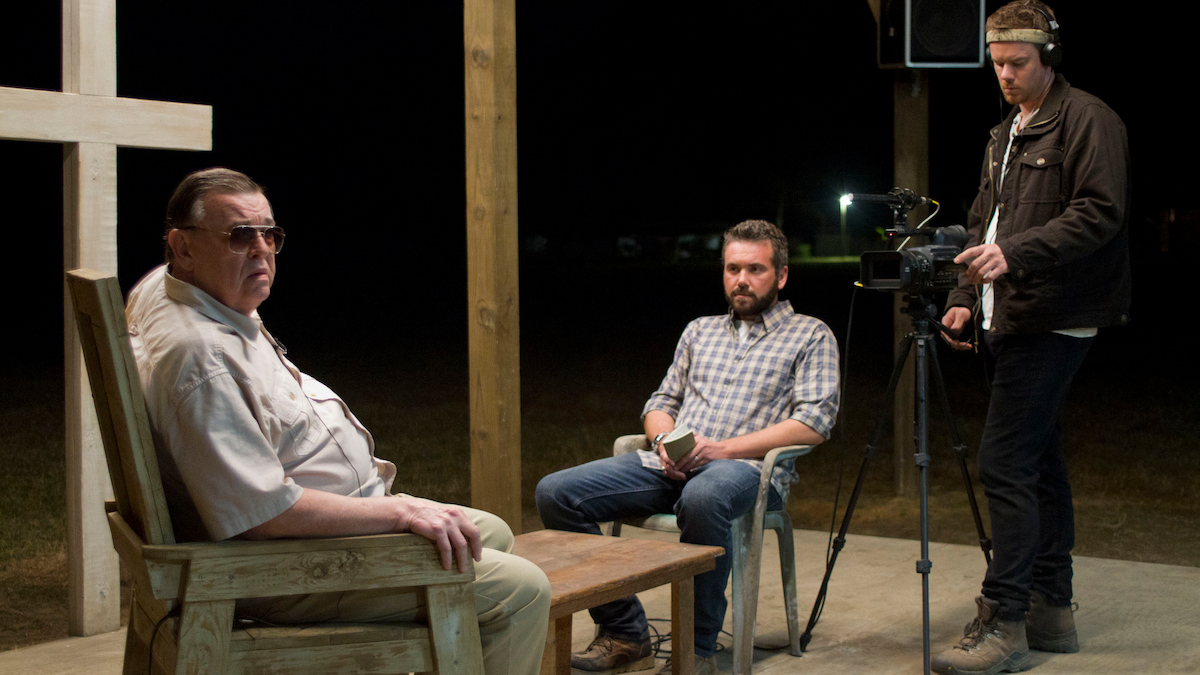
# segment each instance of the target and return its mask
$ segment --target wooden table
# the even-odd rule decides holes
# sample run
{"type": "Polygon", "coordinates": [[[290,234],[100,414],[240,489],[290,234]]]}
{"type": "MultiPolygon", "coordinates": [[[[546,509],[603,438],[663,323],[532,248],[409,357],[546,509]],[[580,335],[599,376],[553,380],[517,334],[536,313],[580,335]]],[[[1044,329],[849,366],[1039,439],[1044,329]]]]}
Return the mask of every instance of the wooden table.
{"type": "MultiPolygon", "coordinates": [[[[632,594],[669,583],[672,588],[672,653],[677,654],[694,654],[693,579],[695,575],[714,569],[716,557],[724,554],[723,548],[652,540],[599,536],[550,530],[517,535],[513,552],[538,565],[548,576],[551,586],[550,626],[541,669],[542,675],[570,675],[571,630],[573,614],[632,594]]],[[[674,658],[672,662],[673,675],[692,675],[692,659],[674,658]]]]}

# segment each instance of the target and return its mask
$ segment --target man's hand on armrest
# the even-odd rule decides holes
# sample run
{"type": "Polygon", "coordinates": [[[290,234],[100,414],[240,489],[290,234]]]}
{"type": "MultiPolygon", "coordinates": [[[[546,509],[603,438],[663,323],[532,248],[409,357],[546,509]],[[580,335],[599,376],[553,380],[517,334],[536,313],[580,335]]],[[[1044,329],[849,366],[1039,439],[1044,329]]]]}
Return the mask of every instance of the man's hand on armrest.
{"type": "Polygon", "coordinates": [[[789,419],[756,432],[720,441],[715,441],[696,435],[696,446],[678,462],[675,468],[680,472],[685,473],[718,459],[763,459],[773,448],[795,445],[815,445],[824,442],[825,438],[808,426],[798,421],[789,419]]]}
{"type": "Polygon", "coordinates": [[[412,532],[433,541],[439,550],[443,568],[449,570],[457,557],[459,570],[466,573],[468,555],[477,561],[481,559],[482,549],[480,531],[460,507],[413,497],[398,496],[358,498],[344,496],[313,489],[305,489],[294,505],[274,518],[240,534],[238,538],[253,540],[289,538],[323,537],[412,532]]]}
{"type": "Polygon", "coordinates": [[[467,555],[477,561],[481,560],[482,550],[481,535],[477,526],[469,519],[461,508],[455,505],[448,505],[419,498],[398,496],[387,499],[404,502],[406,509],[405,519],[399,531],[415,533],[434,541],[441,553],[443,568],[449,570],[456,558],[461,572],[467,572],[467,555]]]}

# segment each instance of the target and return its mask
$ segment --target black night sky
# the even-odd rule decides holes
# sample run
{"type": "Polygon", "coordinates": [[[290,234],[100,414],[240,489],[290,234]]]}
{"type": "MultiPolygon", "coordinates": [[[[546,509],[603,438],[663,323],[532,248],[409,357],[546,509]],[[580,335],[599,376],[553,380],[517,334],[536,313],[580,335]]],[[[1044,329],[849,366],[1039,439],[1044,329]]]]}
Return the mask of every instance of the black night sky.
{"type": "MultiPolygon", "coordinates": [[[[666,3],[521,0],[517,3],[522,339],[533,345],[561,334],[581,345],[619,335],[616,328],[666,324],[652,348],[668,350],[688,317],[723,310],[716,265],[707,286],[672,284],[669,269],[620,273],[617,238],[712,233],[749,216],[779,221],[791,238],[810,242],[837,229],[837,197],[844,192],[884,192],[892,187],[892,73],[875,67],[875,22],[865,2],[666,3]]],[[[160,260],[161,216],[172,187],[189,171],[218,164],[244,170],[267,187],[278,220],[290,234],[273,297],[261,308],[269,327],[290,345],[442,347],[438,354],[466,362],[466,312],[462,9],[455,2],[160,2],[121,0],[118,4],[118,93],[122,96],[211,104],[214,108],[214,152],[200,153],[122,149],[119,154],[119,269],[125,289],[160,260]]],[[[1127,121],[1134,168],[1134,325],[1100,341],[1092,361],[1134,377],[1184,362],[1175,349],[1162,349],[1165,328],[1178,324],[1185,251],[1200,242],[1193,202],[1197,137],[1185,123],[1195,116],[1176,82],[1194,23],[1181,15],[1100,14],[1097,3],[1058,2],[1066,60],[1061,70],[1074,85],[1100,96],[1127,121]],[[1168,209],[1192,216],[1188,223],[1160,224],[1168,209]]],[[[0,141],[0,201],[8,239],[8,353],[25,355],[13,368],[61,364],[61,149],[56,145],[0,141]]],[[[941,224],[960,223],[978,182],[978,160],[988,131],[1003,114],[991,73],[974,69],[930,72],[931,196],[942,203],[941,224]]],[[[60,6],[56,1],[6,5],[0,29],[0,86],[60,88],[60,6]]],[[[853,269],[798,275],[788,294],[801,310],[821,316],[842,335],[853,269]]],[[[887,212],[855,210],[849,216],[853,234],[864,237],[888,221],[887,212]]]]}

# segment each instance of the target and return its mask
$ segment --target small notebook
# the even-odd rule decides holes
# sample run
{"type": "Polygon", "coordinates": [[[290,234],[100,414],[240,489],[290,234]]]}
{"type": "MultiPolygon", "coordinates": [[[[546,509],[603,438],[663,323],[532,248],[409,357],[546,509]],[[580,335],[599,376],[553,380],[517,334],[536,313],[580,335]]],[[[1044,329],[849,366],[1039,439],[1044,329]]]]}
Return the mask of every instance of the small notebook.
{"type": "Polygon", "coordinates": [[[673,462],[677,462],[695,447],[695,441],[694,434],[686,424],[681,424],[663,438],[662,443],[667,454],[673,462]]]}

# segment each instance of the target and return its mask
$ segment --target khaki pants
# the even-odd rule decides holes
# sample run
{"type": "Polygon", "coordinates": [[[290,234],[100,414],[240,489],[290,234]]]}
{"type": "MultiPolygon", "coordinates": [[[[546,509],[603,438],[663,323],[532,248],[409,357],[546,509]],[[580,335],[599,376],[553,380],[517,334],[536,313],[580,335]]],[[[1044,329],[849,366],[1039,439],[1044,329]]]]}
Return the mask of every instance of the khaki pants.
{"type": "MultiPolygon", "coordinates": [[[[494,514],[462,507],[480,529],[484,548],[481,561],[475,564],[476,577],[474,588],[485,670],[488,675],[535,675],[539,670],[546,638],[550,600],[549,582],[543,572],[527,560],[510,554],[513,544],[513,534],[505,522],[494,514]]],[[[416,592],[390,589],[290,596],[238,601],[238,616],[273,623],[297,624],[331,622],[411,621],[424,622],[427,616],[416,592]]]]}

